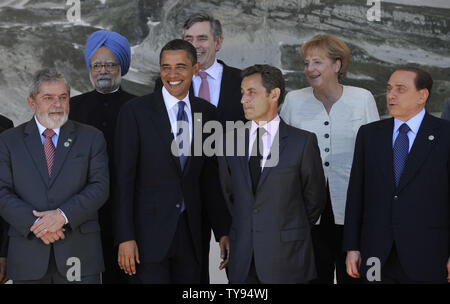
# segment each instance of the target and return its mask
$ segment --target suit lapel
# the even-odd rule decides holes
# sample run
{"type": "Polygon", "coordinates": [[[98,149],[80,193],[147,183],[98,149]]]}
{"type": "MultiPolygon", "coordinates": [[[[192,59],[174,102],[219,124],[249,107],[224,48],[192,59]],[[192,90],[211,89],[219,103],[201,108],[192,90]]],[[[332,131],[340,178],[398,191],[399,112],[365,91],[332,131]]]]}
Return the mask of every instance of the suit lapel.
{"type": "Polygon", "coordinates": [[[24,130],[25,134],[24,141],[28,151],[32,158],[34,163],[40,174],[44,183],[48,186],[49,183],[48,170],[44,150],[40,135],[34,117],[27,123],[24,130]]]}
{"type": "Polygon", "coordinates": [[[181,176],[181,167],[180,162],[178,157],[174,156],[171,150],[172,141],[174,140],[174,136],[171,128],[170,121],[165,104],[163,99],[162,92],[162,88],[153,94],[153,99],[149,100],[149,104],[151,109],[152,109],[149,114],[158,131],[157,132],[161,138],[165,147],[167,147],[168,151],[170,154],[173,161],[173,164],[179,175],[181,176]]]}
{"type": "Polygon", "coordinates": [[[439,138],[439,133],[436,129],[439,125],[436,121],[432,119],[428,113],[426,113],[423,120],[413,144],[405,165],[405,167],[400,178],[398,192],[402,190],[416,174],[419,169],[423,163],[428,157],[430,155],[430,151],[434,146],[439,138]]]}
{"type": "Polygon", "coordinates": [[[49,187],[51,187],[58,175],[62,167],[62,166],[66,159],[68,154],[76,139],[75,127],[71,120],[69,120],[61,127],[60,132],[58,139],[55,156],[54,162],[52,170],[52,175],[49,182],[49,187]]]}
{"type": "Polygon", "coordinates": [[[203,148],[203,134],[202,130],[203,126],[203,121],[195,121],[195,113],[202,114],[201,107],[199,103],[192,98],[193,94],[189,94],[191,110],[191,114],[192,116],[188,119],[192,119],[192,128],[193,126],[192,134],[192,138],[190,146],[190,156],[187,158],[184,170],[183,171],[183,176],[189,169],[193,162],[194,158],[193,159],[194,153],[194,147],[197,140],[198,143],[196,144],[203,148]],[[201,136],[199,137],[195,135],[201,136]]]}
{"type": "Polygon", "coordinates": [[[223,61],[219,60],[218,61],[221,65],[222,63],[223,69],[222,77],[221,81],[219,98],[217,107],[218,117],[221,117],[222,113],[226,112],[225,108],[230,105],[230,102],[226,102],[226,100],[229,100],[228,96],[230,92],[229,92],[225,86],[231,81],[231,74],[227,66],[223,61]]]}
{"type": "Polygon", "coordinates": [[[238,159],[241,166],[241,168],[247,182],[247,185],[252,193],[253,193],[252,189],[252,185],[249,168],[249,138],[250,128],[248,127],[243,127],[245,148],[244,155],[240,154],[239,153],[239,145],[242,141],[242,129],[233,130],[233,132],[237,132],[236,136],[234,136],[235,140],[234,145],[234,152],[238,159]]]}
{"type": "MultiPolygon", "coordinates": [[[[285,147],[287,143],[288,136],[287,127],[283,120],[280,120],[279,128],[277,133],[272,141],[272,145],[270,151],[270,156],[269,154],[270,159],[266,160],[267,165],[269,160],[274,164],[278,164],[278,162],[281,158],[281,154],[285,147]]],[[[272,170],[274,166],[265,166],[261,174],[256,191],[261,187],[265,180],[272,170]]]]}

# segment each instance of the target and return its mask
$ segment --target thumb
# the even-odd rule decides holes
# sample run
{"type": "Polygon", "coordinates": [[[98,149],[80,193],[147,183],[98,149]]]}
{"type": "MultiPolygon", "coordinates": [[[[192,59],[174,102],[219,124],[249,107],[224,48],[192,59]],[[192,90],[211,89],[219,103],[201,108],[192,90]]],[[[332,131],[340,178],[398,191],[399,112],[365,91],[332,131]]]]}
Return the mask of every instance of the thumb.
{"type": "Polygon", "coordinates": [[[33,215],[37,217],[42,217],[43,215],[43,213],[41,212],[39,212],[35,210],[33,210],[33,215]]]}
{"type": "Polygon", "coordinates": [[[139,255],[139,253],[137,245],[136,244],[135,251],[135,258],[137,263],[140,264],[139,255]]]}

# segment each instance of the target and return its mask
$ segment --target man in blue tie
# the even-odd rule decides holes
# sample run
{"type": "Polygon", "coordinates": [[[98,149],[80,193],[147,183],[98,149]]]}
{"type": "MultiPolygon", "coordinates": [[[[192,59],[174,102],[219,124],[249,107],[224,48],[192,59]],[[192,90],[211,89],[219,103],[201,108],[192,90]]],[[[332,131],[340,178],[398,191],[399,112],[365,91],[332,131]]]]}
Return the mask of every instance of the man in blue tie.
{"type": "Polygon", "coordinates": [[[228,233],[230,224],[228,218],[213,210],[223,210],[218,204],[226,204],[221,193],[211,191],[205,185],[217,184],[215,188],[220,188],[217,169],[217,162],[215,158],[192,152],[194,143],[202,142],[207,138],[202,133],[203,126],[207,121],[216,120],[215,109],[213,105],[188,93],[193,77],[198,73],[199,65],[195,48],[187,41],[177,39],[169,42],[162,49],[160,55],[160,70],[163,87],[151,94],[134,99],[122,107],[118,120],[115,145],[116,180],[115,237],[119,244],[118,261],[119,265],[131,278],[131,283],[200,283],[202,262],[202,219],[203,209],[206,207],[216,238],[220,243],[223,256],[228,248],[228,233]]]}
{"type": "Polygon", "coordinates": [[[426,113],[425,106],[431,92],[433,81],[429,73],[415,67],[403,67],[396,70],[389,79],[386,93],[387,107],[392,118],[368,124],[361,127],[356,140],[354,157],[348,190],[344,232],[344,249],[347,253],[347,273],[353,277],[362,277],[368,282],[391,283],[450,283],[450,123],[426,113]]]}

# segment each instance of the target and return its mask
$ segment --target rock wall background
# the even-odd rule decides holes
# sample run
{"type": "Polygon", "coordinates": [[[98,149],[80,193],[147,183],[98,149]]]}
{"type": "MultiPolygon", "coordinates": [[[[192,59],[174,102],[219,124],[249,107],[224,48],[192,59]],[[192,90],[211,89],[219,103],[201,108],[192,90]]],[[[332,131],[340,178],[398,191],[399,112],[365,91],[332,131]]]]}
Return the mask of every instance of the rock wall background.
{"type": "Polygon", "coordinates": [[[340,37],[350,46],[352,53],[352,63],[345,83],[369,89],[376,98],[380,115],[386,115],[384,91],[387,79],[397,65],[414,64],[429,71],[435,81],[432,96],[426,108],[435,114],[440,114],[444,99],[450,98],[450,3],[446,0],[419,0],[408,2],[415,5],[405,5],[408,1],[390,0],[397,3],[381,2],[381,21],[367,21],[367,12],[373,5],[367,5],[367,0],[209,0],[79,0],[81,11],[81,20],[77,22],[68,22],[67,12],[71,6],[67,0],[0,0],[0,112],[14,120],[16,125],[30,119],[32,115],[25,100],[31,75],[41,67],[57,67],[65,73],[72,86],[72,96],[92,89],[84,61],[83,50],[86,39],[93,32],[99,29],[115,30],[127,37],[132,45],[132,65],[130,71],[123,81],[123,88],[140,95],[152,92],[154,80],[159,74],[159,50],[169,40],[180,37],[182,24],[188,15],[201,10],[211,11],[222,22],[225,39],[223,47],[218,56],[229,64],[241,68],[257,63],[269,63],[282,69],[287,81],[288,90],[304,87],[308,85],[302,71],[303,64],[298,52],[302,43],[319,33],[329,33],[340,37]]]}

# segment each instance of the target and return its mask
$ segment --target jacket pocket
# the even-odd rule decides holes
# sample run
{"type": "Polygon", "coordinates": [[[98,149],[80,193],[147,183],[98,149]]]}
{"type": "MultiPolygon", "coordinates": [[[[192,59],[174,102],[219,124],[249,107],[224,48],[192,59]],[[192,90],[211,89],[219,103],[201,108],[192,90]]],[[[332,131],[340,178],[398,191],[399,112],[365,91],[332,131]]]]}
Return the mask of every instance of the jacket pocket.
{"type": "Polygon", "coordinates": [[[281,241],[286,242],[293,241],[304,240],[306,236],[306,228],[297,228],[293,229],[283,230],[280,232],[280,235],[281,241]]]}
{"type": "Polygon", "coordinates": [[[96,221],[89,221],[80,225],[80,232],[85,234],[88,233],[99,232],[101,229],[99,223],[96,221]]]}

